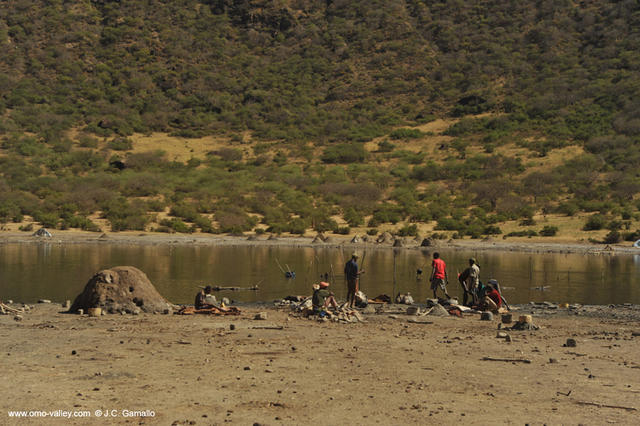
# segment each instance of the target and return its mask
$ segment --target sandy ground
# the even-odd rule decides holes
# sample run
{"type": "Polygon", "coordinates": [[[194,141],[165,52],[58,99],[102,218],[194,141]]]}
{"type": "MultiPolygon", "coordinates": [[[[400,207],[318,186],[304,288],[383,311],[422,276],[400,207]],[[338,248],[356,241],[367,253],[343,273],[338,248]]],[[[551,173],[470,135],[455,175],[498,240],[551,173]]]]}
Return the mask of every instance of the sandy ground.
{"type": "Polygon", "coordinates": [[[270,425],[315,422],[332,425],[407,424],[637,424],[640,413],[640,308],[629,306],[581,311],[554,310],[552,316],[534,310],[534,322],[542,328],[536,331],[509,331],[512,342],[496,337],[499,321],[480,321],[478,315],[462,317],[420,317],[430,322],[422,324],[410,323],[407,314],[365,314],[366,323],[342,324],[291,317],[289,310],[245,306],[240,317],[214,317],[141,314],[137,316],[108,315],[96,318],[61,313],[60,304],[38,304],[18,322],[10,315],[0,315],[0,333],[3,379],[0,383],[0,424],[213,424],[270,425]],[[10,418],[9,410],[57,412],[63,410],[87,417],[67,419],[58,417],[10,418]],[[257,311],[267,311],[266,322],[252,319],[257,311]],[[484,357],[531,361],[482,361],[484,357]],[[576,340],[577,347],[563,347],[568,337],[576,340]]]}

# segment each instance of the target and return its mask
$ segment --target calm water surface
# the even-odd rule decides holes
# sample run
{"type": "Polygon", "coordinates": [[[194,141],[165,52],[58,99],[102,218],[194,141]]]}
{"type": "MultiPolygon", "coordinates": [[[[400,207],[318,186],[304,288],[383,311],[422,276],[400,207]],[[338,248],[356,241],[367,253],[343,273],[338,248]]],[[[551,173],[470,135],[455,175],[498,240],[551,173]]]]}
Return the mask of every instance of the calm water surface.
{"type": "MultiPolygon", "coordinates": [[[[342,271],[353,250],[332,247],[234,246],[199,246],[68,244],[41,243],[37,244],[0,244],[0,299],[32,303],[41,298],[62,301],[75,298],[95,272],[109,267],[131,265],[141,269],[165,298],[174,303],[192,303],[198,286],[208,284],[222,286],[248,287],[259,283],[260,291],[221,292],[217,294],[242,302],[271,301],[289,295],[309,295],[311,285],[325,273],[329,275],[333,291],[341,298],[347,293],[342,271]],[[281,268],[295,271],[296,279],[286,279],[281,268]]],[[[509,303],[526,303],[532,301],[546,301],[591,304],[631,303],[640,304],[640,256],[605,256],[599,255],[453,251],[440,249],[441,257],[446,261],[450,279],[449,291],[453,296],[462,294],[455,276],[465,268],[469,257],[475,257],[481,266],[481,280],[497,279],[503,288],[503,292],[509,303]],[[544,292],[535,287],[548,287],[544,292]]],[[[366,271],[360,286],[370,298],[382,294],[392,295],[395,283],[396,292],[409,292],[420,302],[431,296],[427,283],[430,272],[431,250],[361,249],[357,250],[366,271]],[[418,268],[423,270],[421,278],[417,273],[418,268]]]]}

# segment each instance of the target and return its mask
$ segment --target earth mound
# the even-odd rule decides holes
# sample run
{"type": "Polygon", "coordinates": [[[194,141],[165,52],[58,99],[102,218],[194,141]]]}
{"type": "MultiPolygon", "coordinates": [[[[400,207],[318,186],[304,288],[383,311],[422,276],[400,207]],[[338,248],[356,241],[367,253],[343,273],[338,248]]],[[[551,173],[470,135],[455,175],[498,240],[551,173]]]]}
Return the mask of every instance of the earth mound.
{"type": "Polygon", "coordinates": [[[174,307],[160,295],[145,274],[137,268],[130,266],[119,266],[113,268],[100,271],[93,276],[87,283],[82,293],[77,296],[69,311],[76,314],[80,308],[86,310],[90,308],[99,307],[110,313],[133,313],[141,311],[150,313],[157,312],[163,312],[174,307]]]}

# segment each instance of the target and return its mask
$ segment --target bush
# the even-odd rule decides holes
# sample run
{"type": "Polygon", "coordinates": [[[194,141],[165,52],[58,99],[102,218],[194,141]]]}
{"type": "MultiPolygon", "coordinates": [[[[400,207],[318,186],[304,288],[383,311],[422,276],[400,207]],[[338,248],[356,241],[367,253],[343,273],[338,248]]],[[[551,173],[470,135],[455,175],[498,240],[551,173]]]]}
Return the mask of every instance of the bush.
{"type": "Polygon", "coordinates": [[[378,234],[379,233],[378,229],[374,228],[371,228],[366,231],[367,235],[372,236],[374,236],[378,234]]]}
{"type": "Polygon", "coordinates": [[[576,203],[570,202],[566,202],[568,203],[563,203],[558,206],[557,211],[568,216],[573,216],[580,210],[578,205],[576,203]]]}
{"type": "Polygon", "coordinates": [[[144,231],[149,219],[146,215],[131,215],[121,218],[113,218],[109,219],[110,224],[112,232],[131,230],[144,231]]]}
{"type": "Polygon", "coordinates": [[[400,128],[392,131],[389,135],[390,138],[395,140],[404,139],[415,139],[424,136],[423,132],[417,129],[404,128],[400,128]]]}
{"type": "Polygon", "coordinates": [[[218,223],[220,232],[237,234],[249,231],[254,227],[256,221],[250,217],[243,211],[239,208],[235,208],[230,205],[228,209],[216,211],[215,219],[218,223]]]}
{"type": "Polygon", "coordinates": [[[187,225],[181,220],[176,218],[170,219],[163,219],[160,223],[161,226],[164,226],[172,229],[176,232],[183,233],[190,233],[192,232],[191,228],[187,225]]]}
{"type": "Polygon", "coordinates": [[[525,236],[530,238],[534,236],[538,236],[540,234],[534,230],[522,230],[524,231],[519,231],[511,232],[505,235],[505,237],[525,237],[525,236]]]}
{"type": "Polygon", "coordinates": [[[417,236],[418,232],[418,229],[416,224],[411,224],[413,225],[406,225],[401,228],[397,231],[397,235],[404,237],[405,236],[417,236]]]}
{"type": "Polygon", "coordinates": [[[502,234],[502,231],[498,226],[494,225],[489,225],[485,227],[484,228],[482,232],[482,233],[486,235],[495,235],[502,234]]]}
{"type": "Polygon", "coordinates": [[[464,231],[466,227],[463,223],[452,218],[442,218],[439,219],[435,228],[437,230],[462,231],[464,231]]]}
{"type": "Polygon", "coordinates": [[[558,228],[555,226],[546,225],[538,233],[542,236],[554,236],[558,233],[558,228]]]}
{"type": "Polygon", "coordinates": [[[32,223],[28,223],[30,224],[19,226],[18,230],[25,232],[29,232],[33,231],[33,225],[32,223]]]}
{"type": "Polygon", "coordinates": [[[34,220],[39,223],[42,227],[49,228],[57,228],[59,220],[59,216],[57,213],[53,213],[35,212],[33,215],[34,220]]]}
{"type": "Polygon", "coordinates": [[[208,217],[200,215],[197,215],[194,219],[193,221],[195,226],[200,228],[201,231],[205,233],[215,233],[211,220],[208,217]]]}
{"type": "Polygon", "coordinates": [[[623,235],[625,241],[630,241],[634,242],[640,239],[640,229],[635,230],[637,231],[625,233],[623,235]]]}
{"type": "Polygon", "coordinates": [[[346,164],[360,162],[364,161],[367,153],[362,143],[352,143],[350,144],[339,144],[327,147],[324,151],[321,158],[324,163],[337,163],[346,164]]]}
{"type": "Polygon", "coordinates": [[[346,226],[344,227],[339,227],[333,230],[333,233],[343,235],[348,235],[350,232],[350,227],[346,226]]]}
{"type": "Polygon", "coordinates": [[[235,162],[236,161],[241,161],[243,157],[242,150],[234,148],[222,148],[215,152],[222,160],[227,161],[235,162]]]}
{"type": "Polygon", "coordinates": [[[392,143],[387,140],[382,140],[378,145],[378,152],[384,153],[385,152],[390,152],[394,150],[396,146],[396,145],[392,143]]]}
{"type": "Polygon", "coordinates": [[[583,227],[583,230],[588,231],[595,230],[599,230],[604,228],[606,223],[605,217],[599,214],[596,214],[589,217],[589,218],[583,227]]]}
{"type": "Polygon", "coordinates": [[[346,209],[343,216],[344,216],[344,220],[350,225],[348,226],[356,227],[364,223],[364,219],[362,215],[355,210],[355,209],[350,207],[346,209]]]}
{"type": "Polygon", "coordinates": [[[132,149],[133,145],[132,141],[128,138],[124,137],[117,137],[108,142],[108,147],[111,149],[117,151],[127,151],[132,149]]]}
{"type": "Polygon", "coordinates": [[[619,231],[615,230],[611,230],[605,237],[603,241],[604,243],[609,244],[616,244],[622,241],[622,236],[619,231]]]}

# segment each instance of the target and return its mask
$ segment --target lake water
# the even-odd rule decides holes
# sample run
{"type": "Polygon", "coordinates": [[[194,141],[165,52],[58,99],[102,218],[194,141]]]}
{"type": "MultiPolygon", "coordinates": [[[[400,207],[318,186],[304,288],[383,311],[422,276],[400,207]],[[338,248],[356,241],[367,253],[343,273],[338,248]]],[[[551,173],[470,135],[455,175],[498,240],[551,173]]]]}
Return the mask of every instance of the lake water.
{"type": "MultiPolygon", "coordinates": [[[[179,304],[192,303],[199,285],[247,287],[259,284],[260,291],[219,292],[218,295],[245,302],[271,301],[290,295],[306,295],[311,293],[311,284],[320,280],[321,274],[329,274],[333,290],[340,299],[345,297],[346,287],[343,277],[343,266],[352,253],[352,249],[330,247],[238,246],[222,246],[86,244],[39,243],[35,244],[0,244],[0,299],[32,303],[42,298],[59,302],[76,297],[95,272],[109,267],[131,265],[144,271],[160,293],[171,302],[179,304]],[[290,269],[296,273],[296,279],[286,279],[283,270],[290,269]]],[[[451,295],[462,295],[455,276],[465,268],[469,257],[475,257],[480,265],[482,281],[494,278],[500,282],[505,297],[511,303],[527,303],[531,301],[545,301],[590,304],[640,303],[640,255],[621,256],[566,254],[543,254],[485,251],[477,252],[440,249],[441,257],[446,261],[450,279],[449,290],[451,295]],[[549,287],[543,292],[535,287],[549,287]]],[[[360,249],[358,253],[366,271],[361,280],[361,288],[370,298],[382,294],[392,295],[395,281],[396,292],[410,292],[419,303],[432,296],[428,286],[432,250],[414,249],[360,249]],[[424,270],[420,279],[417,273],[418,268],[424,270]]]]}

